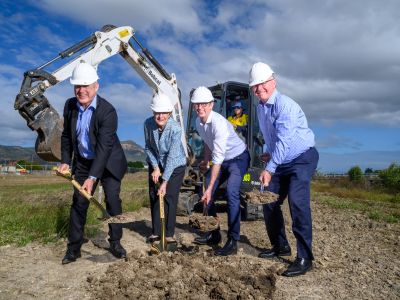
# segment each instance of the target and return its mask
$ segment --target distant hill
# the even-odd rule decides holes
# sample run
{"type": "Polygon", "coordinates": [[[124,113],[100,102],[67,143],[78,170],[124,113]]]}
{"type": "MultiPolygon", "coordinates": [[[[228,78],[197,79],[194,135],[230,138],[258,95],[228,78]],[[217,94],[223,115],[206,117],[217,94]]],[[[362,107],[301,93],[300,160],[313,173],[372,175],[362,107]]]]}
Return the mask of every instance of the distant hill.
{"type": "Polygon", "coordinates": [[[141,146],[130,140],[126,141],[121,141],[121,144],[125,153],[128,162],[129,161],[140,161],[145,162],[146,158],[146,155],[143,148],[141,146]]]}
{"type": "Polygon", "coordinates": [[[4,161],[14,161],[18,160],[35,161],[42,161],[36,154],[34,148],[35,147],[31,147],[9,146],[4,146],[0,145],[0,163],[4,163],[4,161]]]}
{"type": "MultiPolygon", "coordinates": [[[[34,161],[46,163],[38,157],[35,152],[34,147],[7,146],[0,145],[0,165],[6,161],[14,161],[19,160],[34,161]]],[[[130,140],[126,141],[121,141],[121,144],[125,153],[126,157],[128,161],[140,161],[145,162],[146,156],[144,150],[141,146],[130,140]]]]}

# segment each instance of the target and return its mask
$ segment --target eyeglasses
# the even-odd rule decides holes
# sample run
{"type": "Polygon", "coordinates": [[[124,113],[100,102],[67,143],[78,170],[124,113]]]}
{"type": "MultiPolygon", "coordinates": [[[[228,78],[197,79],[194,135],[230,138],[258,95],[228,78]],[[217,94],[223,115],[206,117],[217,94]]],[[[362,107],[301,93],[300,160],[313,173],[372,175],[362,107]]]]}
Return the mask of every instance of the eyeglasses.
{"type": "Polygon", "coordinates": [[[251,87],[251,88],[253,92],[257,90],[258,87],[271,81],[275,80],[274,76],[273,78],[269,79],[264,82],[257,84],[251,87]]]}
{"type": "Polygon", "coordinates": [[[194,103],[194,107],[197,108],[203,107],[201,108],[203,108],[209,105],[210,103],[211,102],[208,102],[204,103],[194,103]]]}

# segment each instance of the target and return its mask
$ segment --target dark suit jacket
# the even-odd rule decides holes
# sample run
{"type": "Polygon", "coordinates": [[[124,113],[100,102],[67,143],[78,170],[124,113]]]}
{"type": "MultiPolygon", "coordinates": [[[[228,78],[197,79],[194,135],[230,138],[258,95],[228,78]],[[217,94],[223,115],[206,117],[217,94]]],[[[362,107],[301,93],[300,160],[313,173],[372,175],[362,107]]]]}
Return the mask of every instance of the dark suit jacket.
{"type": "MultiPolygon", "coordinates": [[[[117,131],[118,119],[116,111],[112,105],[103,98],[97,95],[97,105],[91,117],[89,132],[90,140],[96,155],[95,159],[93,160],[89,174],[98,178],[101,178],[104,171],[106,169],[117,178],[121,180],[125,173],[127,168],[127,161],[118,137],[116,131],[117,131]]],[[[65,104],[63,116],[64,116],[64,127],[61,138],[61,162],[71,165],[71,161],[73,156],[72,166],[75,166],[76,157],[79,153],[76,132],[77,119],[78,115],[77,98],[75,97],[67,100],[65,104]]]]}

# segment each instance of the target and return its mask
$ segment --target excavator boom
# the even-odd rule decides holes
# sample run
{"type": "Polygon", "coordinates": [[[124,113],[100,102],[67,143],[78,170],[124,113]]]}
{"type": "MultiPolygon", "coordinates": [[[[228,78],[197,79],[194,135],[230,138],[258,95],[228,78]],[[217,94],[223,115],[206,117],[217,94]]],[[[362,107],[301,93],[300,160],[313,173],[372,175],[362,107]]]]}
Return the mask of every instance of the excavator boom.
{"type": "Polygon", "coordinates": [[[69,78],[76,65],[83,61],[90,64],[96,68],[103,61],[116,54],[120,54],[151,88],[155,92],[161,92],[167,95],[171,101],[174,108],[172,117],[179,122],[183,130],[181,140],[187,155],[187,149],[183,119],[182,106],[180,99],[180,92],[178,88],[175,75],[166,71],[151,54],[149,50],[143,47],[136,38],[133,28],[128,26],[116,27],[112,25],[107,25],[78,43],[59,53],[59,55],[36,69],[25,72],[20,92],[16,97],[14,107],[27,122],[27,126],[32,130],[36,131],[38,135],[36,142],[35,149],[39,157],[47,161],[61,161],[61,149],[60,145],[63,122],[61,117],[48,100],[44,94],[47,89],[69,78]],[[57,60],[69,58],[67,63],[53,72],[47,72],[45,69],[57,60]]]}

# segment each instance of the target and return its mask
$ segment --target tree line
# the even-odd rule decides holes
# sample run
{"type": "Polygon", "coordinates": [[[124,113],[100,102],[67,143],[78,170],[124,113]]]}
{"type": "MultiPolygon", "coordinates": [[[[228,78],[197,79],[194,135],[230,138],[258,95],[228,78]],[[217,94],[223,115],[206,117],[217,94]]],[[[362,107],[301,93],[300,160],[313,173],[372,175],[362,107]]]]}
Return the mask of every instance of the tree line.
{"type": "Polygon", "coordinates": [[[388,189],[395,192],[400,192],[400,165],[396,164],[397,163],[392,163],[388,168],[381,170],[375,170],[375,171],[370,168],[365,169],[364,174],[359,166],[354,166],[349,169],[347,173],[350,181],[354,182],[359,183],[363,181],[366,175],[377,174],[380,179],[383,186],[388,189]]]}

